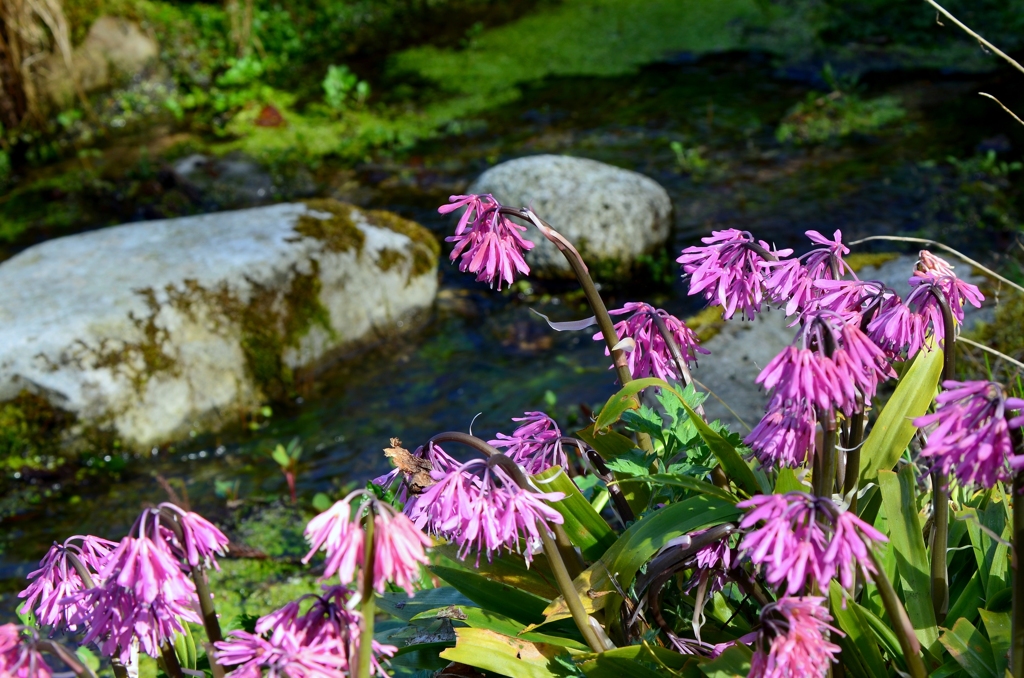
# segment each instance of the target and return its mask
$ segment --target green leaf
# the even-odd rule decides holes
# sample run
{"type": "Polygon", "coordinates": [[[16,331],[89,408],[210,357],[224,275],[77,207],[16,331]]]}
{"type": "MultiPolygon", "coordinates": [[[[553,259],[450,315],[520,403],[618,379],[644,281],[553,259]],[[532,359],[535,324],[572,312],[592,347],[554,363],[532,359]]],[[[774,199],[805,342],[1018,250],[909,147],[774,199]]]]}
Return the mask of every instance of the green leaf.
{"type": "Polygon", "coordinates": [[[700,670],[709,678],[745,678],[750,671],[752,652],[748,647],[742,644],[736,644],[731,646],[714,660],[700,666],[700,670]]]}
{"type": "Polygon", "coordinates": [[[628,456],[623,456],[606,462],[607,467],[614,472],[633,477],[649,475],[649,469],[647,465],[643,463],[643,455],[634,453],[628,456]]]}
{"type": "Polygon", "coordinates": [[[964,619],[959,619],[950,630],[945,631],[941,638],[942,645],[948,650],[950,654],[972,678],[998,678],[992,648],[988,640],[969,622],[964,619]]]}
{"type": "Polygon", "coordinates": [[[440,587],[432,589],[427,589],[416,592],[415,597],[411,598],[404,592],[387,592],[376,597],[376,604],[379,609],[393,616],[406,622],[410,622],[415,616],[425,611],[450,606],[473,606],[473,602],[453,587],[440,587]]]}
{"type": "Polygon", "coordinates": [[[570,669],[554,658],[566,650],[551,645],[537,644],[484,629],[472,628],[458,628],[456,646],[445,650],[439,655],[444,659],[513,678],[556,678],[573,675],[570,669]]]}
{"type": "Polygon", "coordinates": [[[884,470],[879,471],[878,479],[888,524],[890,541],[895,553],[903,594],[905,608],[919,640],[933,655],[938,655],[938,634],[930,590],[930,565],[920,526],[915,493],[916,485],[912,467],[907,465],[898,474],[884,470]]]}
{"type": "MultiPolygon", "coordinates": [[[[574,585],[586,610],[591,612],[604,608],[609,593],[615,590],[611,580],[612,572],[620,588],[628,589],[642,566],[672,539],[679,536],[737,519],[742,512],[732,503],[706,495],[697,495],[653,511],[629,527],[605,553],[600,559],[576,578],[574,585]]],[[[547,622],[568,617],[569,613],[563,598],[559,597],[551,603],[545,611],[547,622]]]]}
{"type": "Polygon", "coordinates": [[[828,588],[832,611],[842,631],[846,633],[845,641],[850,643],[857,652],[849,653],[863,665],[865,678],[873,678],[887,675],[885,664],[870,626],[853,601],[846,601],[845,608],[843,598],[844,594],[843,590],[837,581],[833,580],[828,588]]]}
{"type": "Polygon", "coordinates": [[[625,411],[638,409],[640,405],[637,394],[644,389],[651,386],[659,386],[665,388],[671,388],[665,381],[655,378],[647,378],[632,380],[610,398],[598,414],[594,423],[594,431],[600,433],[619,420],[625,411]]]}
{"type": "Polygon", "coordinates": [[[525,624],[529,624],[542,621],[549,601],[540,597],[504,583],[493,581],[476,573],[464,570],[435,565],[428,568],[435,574],[481,607],[509,617],[525,624]]]}
{"type": "Polygon", "coordinates": [[[696,493],[705,494],[734,503],[738,501],[737,497],[729,492],[710,483],[686,475],[670,474],[655,474],[648,476],[645,480],[653,484],[682,488],[696,493]]]}
{"type": "Polygon", "coordinates": [[[413,618],[413,622],[444,618],[450,619],[457,625],[463,624],[470,627],[486,629],[503,635],[515,637],[535,643],[544,643],[572,649],[583,652],[589,652],[588,646],[576,640],[548,634],[532,632],[524,632],[524,625],[512,619],[485,609],[465,606],[448,606],[420,613],[413,618]]]}
{"type": "Polygon", "coordinates": [[[646,405],[642,405],[639,409],[634,411],[630,410],[624,411],[621,418],[627,430],[634,433],[646,433],[655,440],[664,441],[663,422],[661,416],[652,408],[646,405]]]}
{"type": "Polygon", "coordinates": [[[952,603],[947,614],[947,619],[954,619],[965,618],[972,623],[977,617],[980,602],[983,600],[984,590],[981,578],[982,574],[978,569],[973,574],[960,594],[952,603]]]}
{"type": "MultiPolygon", "coordinates": [[[[630,645],[596,654],[592,653],[576,657],[584,674],[598,678],[620,678],[624,676],[645,675],[644,670],[656,676],[664,676],[641,665],[640,662],[656,664],[669,671],[683,671],[685,675],[697,670],[694,658],[651,644],[642,640],[640,645],[630,645]]],[[[700,677],[699,670],[696,675],[700,677]]]]}
{"type": "Polygon", "coordinates": [[[330,508],[333,503],[330,497],[326,494],[322,492],[317,492],[312,499],[312,507],[319,512],[323,512],[330,508]]]}
{"type": "Polygon", "coordinates": [[[290,466],[291,460],[283,446],[279,445],[271,452],[272,459],[281,466],[286,467],[290,466]]]}
{"type": "Polygon", "coordinates": [[[606,461],[618,458],[629,454],[637,447],[631,439],[615,431],[596,433],[592,425],[576,432],[576,436],[583,440],[596,450],[606,461]]]}
{"type": "Polygon", "coordinates": [[[683,406],[701,437],[715,456],[730,479],[736,483],[738,487],[751,496],[760,493],[771,493],[771,487],[762,487],[754,473],[732,445],[723,437],[708,426],[680,396],[683,406]]]}
{"type": "Polygon", "coordinates": [[[912,364],[900,380],[892,396],[881,412],[863,444],[862,451],[860,481],[861,486],[874,479],[880,470],[889,470],[893,468],[917,430],[911,420],[925,414],[934,397],[943,366],[942,350],[934,347],[931,351],[921,350],[915,357],[912,364]]]}
{"type": "Polygon", "coordinates": [[[458,555],[459,547],[454,544],[441,544],[434,547],[433,551],[446,557],[454,563],[493,581],[505,584],[550,600],[558,596],[560,592],[554,582],[554,578],[544,554],[537,554],[528,568],[521,555],[506,552],[493,556],[490,560],[482,557],[478,565],[474,560],[468,563],[463,562],[458,555]]]}
{"type": "Polygon", "coordinates": [[[80,662],[89,668],[95,673],[99,671],[100,665],[100,659],[89,647],[82,645],[75,650],[75,654],[80,662]]]}
{"type": "Polygon", "coordinates": [[[532,477],[535,484],[544,492],[561,492],[566,495],[564,499],[551,504],[564,518],[563,526],[573,544],[579,548],[585,560],[590,561],[597,560],[615,541],[617,536],[607,523],[586,499],[561,467],[554,467],[532,477]]]}
{"type": "Polygon", "coordinates": [[[884,621],[866,608],[856,603],[850,602],[846,604],[855,606],[873,632],[877,640],[890,656],[895,659],[901,670],[906,671],[906,664],[899,641],[888,621],[884,621]]]}
{"type": "Polygon", "coordinates": [[[783,494],[793,491],[807,492],[807,487],[798,480],[794,469],[785,467],[779,469],[774,489],[774,493],[779,494],[783,494]]]}
{"type": "Polygon", "coordinates": [[[197,656],[195,642],[188,623],[183,623],[183,633],[175,633],[173,643],[175,653],[182,668],[190,670],[195,670],[196,666],[197,656]]]}
{"type": "Polygon", "coordinates": [[[1011,642],[1011,617],[1009,612],[993,612],[980,608],[979,613],[984,623],[991,646],[996,668],[996,676],[1004,676],[1009,664],[1009,654],[1011,642]]]}

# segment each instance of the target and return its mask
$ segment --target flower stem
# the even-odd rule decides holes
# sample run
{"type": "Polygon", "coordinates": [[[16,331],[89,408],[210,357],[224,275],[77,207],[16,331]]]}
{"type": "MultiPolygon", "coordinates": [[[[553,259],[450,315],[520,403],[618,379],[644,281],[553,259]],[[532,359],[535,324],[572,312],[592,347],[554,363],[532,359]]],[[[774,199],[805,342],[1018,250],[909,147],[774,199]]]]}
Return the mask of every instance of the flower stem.
{"type": "Polygon", "coordinates": [[[835,411],[830,408],[824,420],[822,435],[821,464],[821,482],[817,485],[819,497],[831,498],[835,484],[836,468],[836,420],[835,411]]]}
{"type": "Polygon", "coordinates": [[[115,678],[128,678],[129,675],[126,666],[116,657],[111,657],[111,667],[115,678]]]}
{"type": "Polygon", "coordinates": [[[864,439],[864,428],[865,418],[864,407],[861,402],[860,408],[851,416],[850,432],[847,455],[846,468],[843,489],[843,495],[850,495],[850,509],[856,515],[858,499],[856,489],[858,488],[862,446],[864,439]]]}
{"type": "Polygon", "coordinates": [[[222,633],[216,611],[214,606],[213,599],[205,569],[200,565],[190,569],[195,586],[208,642],[207,653],[214,678],[223,678],[226,670],[214,659],[213,644],[224,639],[222,633]]]}
{"type": "Polygon", "coordinates": [[[169,678],[184,678],[179,661],[174,649],[166,642],[160,644],[160,650],[164,665],[165,671],[169,678]]]}
{"type": "Polygon", "coordinates": [[[48,639],[41,639],[34,642],[36,646],[39,650],[44,650],[54,655],[64,662],[78,678],[96,678],[96,675],[91,668],[85,665],[73,654],[66,648],[58,643],[48,639]]]}
{"type": "Polygon", "coordinates": [[[558,551],[556,546],[547,531],[545,524],[540,524],[537,529],[541,537],[544,550],[550,565],[558,587],[566,603],[572,617],[584,639],[593,651],[597,653],[605,651],[604,645],[596,635],[590,625],[589,617],[584,608],[572,580],[558,551]]]}
{"type": "Polygon", "coordinates": [[[899,641],[909,673],[912,678],[926,678],[927,674],[921,654],[920,643],[914,634],[913,627],[905,610],[892,584],[889,580],[874,553],[869,549],[868,553],[874,566],[875,571],[872,576],[882,600],[884,608],[888,616],[899,641]]]}
{"type": "MultiPolygon", "coordinates": [[[[937,466],[931,470],[933,528],[931,538],[931,594],[936,620],[940,624],[944,621],[948,608],[949,600],[947,558],[949,518],[949,476],[937,466]]],[[[933,284],[929,290],[938,303],[941,310],[943,322],[943,381],[955,379],[956,328],[948,300],[943,292],[933,284]]]]}
{"type": "Polygon", "coordinates": [[[364,555],[362,571],[361,596],[360,602],[362,621],[358,651],[357,678],[370,678],[372,669],[374,624],[375,614],[375,592],[373,586],[373,577],[375,553],[374,548],[374,523],[372,511],[369,511],[365,519],[364,526],[364,555]]]}

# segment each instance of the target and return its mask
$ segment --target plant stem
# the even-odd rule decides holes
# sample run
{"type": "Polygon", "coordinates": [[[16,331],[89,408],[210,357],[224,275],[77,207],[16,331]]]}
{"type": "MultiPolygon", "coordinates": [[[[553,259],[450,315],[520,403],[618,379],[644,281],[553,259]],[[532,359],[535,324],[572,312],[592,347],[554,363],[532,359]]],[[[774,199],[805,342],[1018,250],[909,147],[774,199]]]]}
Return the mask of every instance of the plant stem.
{"type": "Polygon", "coordinates": [[[374,523],[372,509],[367,515],[364,524],[364,555],[362,571],[361,596],[360,602],[362,621],[358,651],[357,678],[370,678],[372,665],[375,609],[375,592],[373,586],[373,577],[375,553],[374,548],[374,523]]]}
{"type": "Polygon", "coordinates": [[[936,9],[969,35],[990,50],[1002,58],[1019,71],[1024,73],[1024,68],[1020,64],[958,20],[954,16],[941,6],[934,0],[924,0],[936,9]]]}
{"type": "Polygon", "coordinates": [[[850,432],[847,455],[846,470],[843,488],[843,495],[850,495],[850,510],[856,514],[858,499],[857,492],[861,459],[861,451],[864,438],[864,429],[865,415],[862,402],[860,407],[851,418],[850,432]]]}
{"type": "Polygon", "coordinates": [[[165,670],[169,678],[184,678],[179,661],[174,649],[166,642],[160,644],[160,650],[164,665],[165,670]]]}
{"type": "Polygon", "coordinates": [[[554,535],[554,542],[570,576],[574,580],[584,569],[584,564],[581,557],[572,544],[563,526],[559,524],[552,524],[551,528],[554,535]]]}
{"type": "Polygon", "coordinates": [[[223,678],[226,670],[214,659],[213,650],[213,644],[224,639],[222,633],[216,611],[214,606],[213,599],[205,569],[202,565],[191,568],[191,574],[195,585],[208,642],[207,654],[210,660],[210,665],[214,678],[223,678]]]}
{"type": "MultiPolygon", "coordinates": [[[[1024,678],[1024,495],[1024,469],[1015,474],[1012,486],[1012,517],[1013,521],[1012,534],[1013,553],[1012,566],[1013,574],[1010,667],[1013,678],[1024,678]]],[[[1017,453],[1024,452],[1024,446],[1020,429],[1012,429],[1011,435],[1017,453]]]]}
{"type": "Polygon", "coordinates": [[[875,572],[872,576],[882,600],[884,608],[888,616],[899,641],[911,678],[926,678],[927,674],[921,654],[920,644],[913,631],[913,627],[906,612],[897,595],[895,590],[873,552],[869,548],[868,553],[874,566],[875,572]]]}
{"type": "Polygon", "coordinates": [[[594,652],[599,653],[605,651],[604,645],[596,635],[590,625],[589,616],[584,608],[571,578],[559,553],[556,546],[548,533],[546,524],[539,520],[538,531],[541,536],[543,547],[559,589],[566,603],[572,617],[587,644],[594,652]]]}
{"type": "Polygon", "coordinates": [[[80,678],[96,678],[96,675],[91,668],[79,661],[77,657],[60,644],[48,639],[41,639],[34,642],[38,649],[45,650],[56,656],[68,666],[74,674],[80,678]]]}
{"type": "Polygon", "coordinates": [[[121,661],[116,657],[111,657],[111,668],[116,678],[128,678],[129,675],[127,669],[121,661]]]}
{"type": "MultiPolygon", "coordinates": [[[[651,308],[648,314],[658,331],[661,335],[675,363],[684,387],[694,382],[685,357],[657,309],[651,308]]],[[[702,404],[698,404],[694,409],[700,417],[706,419],[706,415],[702,404]]]]}
{"type": "MultiPolygon", "coordinates": [[[[949,519],[949,477],[936,466],[931,470],[933,528],[931,538],[931,594],[936,619],[939,624],[943,623],[948,609],[949,602],[947,558],[949,519]]],[[[944,293],[934,286],[930,286],[930,292],[937,301],[942,312],[944,341],[943,342],[943,381],[955,379],[955,355],[956,329],[949,302],[944,293]]]]}
{"type": "Polygon", "coordinates": [[[830,408],[825,418],[822,432],[823,438],[821,453],[821,483],[817,484],[819,496],[831,498],[835,487],[836,465],[836,420],[835,411],[830,408]]]}

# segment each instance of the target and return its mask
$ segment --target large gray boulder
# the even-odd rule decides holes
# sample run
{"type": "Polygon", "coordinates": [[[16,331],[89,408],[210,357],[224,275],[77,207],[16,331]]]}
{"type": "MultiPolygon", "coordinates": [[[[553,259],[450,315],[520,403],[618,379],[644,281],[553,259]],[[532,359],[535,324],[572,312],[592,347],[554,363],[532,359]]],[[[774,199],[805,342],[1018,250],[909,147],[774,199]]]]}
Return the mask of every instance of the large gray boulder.
{"type": "Polygon", "coordinates": [[[329,199],[119,226],[54,240],[32,247],[0,265],[0,403],[30,394],[73,416],[79,429],[108,430],[135,449],[167,442],[197,430],[211,430],[236,421],[268,398],[288,396],[297,372],[407,329],[433,302],[437,288],[438,243],[425,228],[386,212],[366,211],[329,199]]]}
{"type": "MultiPolygon", "coordinates": [[[[575,244],[589,264],[614,264],[602,270],[626,272],[640,255],[652,253],[666,242],[670,232],[672,205],[667,192],[655,181],[643,175],[589,159],[554,155],[539,155],[521,158],[500,164],[484,172],[470,187],[469,193],[493,194],[500,203],[518,207],[529,206],[555,229],[575,244]]],[[[526,255],[534,274],[551,277],[570,277],[572,273],[564,257],[552,243],[531,227],[524,236],[537,246],[526,255]]]]}

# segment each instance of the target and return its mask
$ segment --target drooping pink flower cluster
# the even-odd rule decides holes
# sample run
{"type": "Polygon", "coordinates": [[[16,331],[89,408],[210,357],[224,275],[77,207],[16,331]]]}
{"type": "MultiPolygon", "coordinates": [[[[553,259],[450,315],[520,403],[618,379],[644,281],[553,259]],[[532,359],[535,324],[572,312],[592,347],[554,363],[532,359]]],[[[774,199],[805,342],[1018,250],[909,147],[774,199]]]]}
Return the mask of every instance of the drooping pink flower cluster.
{"type": "MultiPolygon", "coordinates": [[[[695,363],[698,353],[709,354],[707,350],[701,347],[695,333],[680,320],[663,310],[641,302],[628,302],[622,308],[608,311],[611,316],[626,315],[630,317],[615,324],[616,333],[620,340],[631,339],[634,346],[627,351],[627,362],[631,375],[637,379],[653,376],[667,381],[682,379],[665,339],[655,324],[654,314],[661,319],[687,364],[695,363]]],[[[605,341],[600,331],[593,336],[594,341],[605,341]]],[[[607,346],[604,354],[611,355],[607,346]]]]}
{"type": "Polygon", "coordinates": [[[566,468],[568,462],[562,443],[562,433],[554,420],[543,412],[525,412],[523,417],[513,418],[514,422],[525,422],[515,430],[511,436],[500,433],[495,434],[497,439],[489,441],[490,445],[500,449],[505,448],[505,453],[529,475],[535,475],[555,466],[566,468]]]}
{"type": "Polygon", "coordinates": [[[69,538],[62,544],[54,543],[40,562],[40,568],[29,573],[30,585],[17,595],[25,600],[19,610],[22,614],[33,613],[40,624],[52,627],[56,630],[64,628],[74,632],[77,627],[70,621],[87,613],[78,602],[69,599],[86,587],[73,562],[75,558],[96,583],[105,561],[117,543],[96,537],[77,535],[69,538]]]}
{"type": "Polygon", "coordinates": [[[845,321],[838,313],[828,310],[818,310],[803,314],[804,323],[797,336],[797,345],[790,345],[769,362],[756,378],[756,382],[772,392],[767,414],[745,440],[763,464],[795,466],[803,462],[811,448],[818,411],[826,412],[834,408],[848,415],[870,404],[879,382],[895,376],[885,353],[854,324],[845,321]]]}
{"type": "MultiPolygon", "coordinates": [[[[733,567],[733,551],[730,545],[730,537],[726,535],[720,539],[715,540],[697,551],[694,557],[694,567],[696,575],[691,580],[687,586],[687,590],[691,590],[705,580],[707,584],[705,595],[709,597],[714,593],[721,590],[727,582],[728,572],[733,567]]],[[[691,539],[707,531],[702,530],[690,534],[691,539]]]]}
{"type": "Polygon", "coordinates": [[[770,272],[765,282],[766,289],[775,302],[785,303],[785,312],[787,316],[810,310],[820,293],[816,283],[822,280],[838,280],[850,270],[842,257],[850,251],[841,241],[841,231],[835,230],[834,240],[830,240],[817,231],[809,230],[804,233],[814,243],[821,246],[800,257],[765,262],[762,267],[770,272]]]}
{"type": "Polygon", "coordinates": [[[1024,466],[1024,456],[1014,452],[1009,430],[1024,425],[1024,416],[1009,418],[1010,412],[1024,409],[1024,400],[1008,397],[1003,387],[996,382],[982,381],[960,382],[949,380],[942,383],[945,390],[935,398],[938,406],[935,412],[915,419],[913,425],[925,429],[929,435],[921,456],[932,458],[943,473],[952,473],[966,486],[993,487],[997,481],[1009,481],[1014,472],[1024,466]]]}
{"type": "Polygon", "coordinates": [[[928,336],[934,337],[936,345],[945,339],[945,331],[942,306],[936,294],[944,299],[956,324],[962,324],[964,317],[964,305],[969,303],[978,308],[985,298],[977,287],[956,277],[951,266],[946,261],[922,249],[917,269],[909,280],[912,290],[905,301],[894,304],[879,312],[868,326],[868,335],[880,346],[895,355],[905,354],[908,359],[916,354],[926,343],[928,336]]]}
{"type": "Polygon", "coordinates": [[[837,576],[844,587],[852,587],[857,567],[867,574],[876,572],[868,551],[873,544],[888,541],[884,535],[851,512],[842,510],[829,499],[800,492],[792,492],[784,494],[757,495],[736,505],[747,510],[740,523],[740,529],[748,531],[739,544],[739,554],[763,569],[766,581],[785,590],[786,595],[794,595],[810,584],[822,591],[826,591],[830,581],[837,576]]]}
{"type": "Polygon", "coordinates": [[[192,567],[219,568],[216,557],[225,555],[229,540],[220,530],[202,516],[190,511],[186,511],[171,503],[160,503],[159,508],[165,511],[165,520],[171,520],[180,528],[181,534],[179,538],[177,530],[168,530],[164,535],[165,540],[171,548],[172,554],[192,567]]]}
{"type": "Polygon", "coordinates": [[[730,319],[738,309],[750,320],[759,312],[766,297],[764,265],[768,260],[764,255],[777,258],[788,256],[793,250],[774,250],[766,241],[756,241],[751,233],[734,229],[712,231],[712,236],[702,238],[703,246],[694,246],[684,249],[676,261],[681,264],[685,275],[690,276],[689,295],[702,294],[710,305],[723,306],[723,318],[730,319]]]}
{"type": "Polygon", "coordinates": [[[0,625],[0,678],[52,678],[52,670],[45,660],[41,652],[31,643],[27,642],[21,633],[20,627],[12,623],[0,625]]]}
{"type": "MultiPolygon", "coordinates": [[[[216,658],[222,665],[236,667],[227,675],[233,678],[260,678],[264,675],[274,678],[343,678],[351,674],[351,665],[357,656],[360,636],[360,615],[349,609],[350,590],[342,586],[324,587],[324,594],[304,596],[259,619],[253,633],[235,630],[230,633],[228,639],[216,643],[216,658]],[[305,613],[300,612],[306,599],[313,603],[305,613]]],[[[387,675],[380,658],[393,656],[398,648],[374,642],[371,672],[383,678],[387,675]]]]}
{"type": "Polygon", "coordinates": [[[829,623],[832,619],[822,597],[782,597],[764,607],[761,614],[761,629],[757,636],[755,649],[748,678],[806,678],[814,676],[823,677],[828,673],[829,664],[836,662],[841,648],[829,641],[829,632],[845,635],[829,623]]]}
{"type": "Polygon", "coordinates": [[[520,488],[500,466],[490,467],[483,459],[475,459],[446,474],[435,474],[437,482],[406,506],[406,511],[419,528],[458,544],[460,558],[464,558],[475,549],[478,563],[481,553],[491,558],[493,553],[503,549],[523,555],[528,564],[541,545],[540,529],[549,530],[548,523],[562,524],[563,519],[560,513],[544,502],[564,499],[561,492],[532,492],[520,488]]]}
{"type": "MultiPolygon", "coordinates": [[[[432,472],[446,473],[459,467],[460,463],[448,454],[437,444],[431,442],[427,445],[418,447],[412,454],[413,457],[426,462],[427,469],[432,472]]],[[[372,483],[386,491],[394,490],[396,500],[404,504],[416,499],[410,493],[407,483],[400,482],[405,474],[402,469],[396,467],[389,472],[372,480],[372,483]]]]}
{"type": "Polygon", "coordinates": [[[902,302],[894,291],[878,281],[862,280],[842,280],[820,279],[813,284],[821,291],[816,301],[816,308],[836,312],[846,323],[861,326],[866,318],[869,322],[878,314],[889,310],[902,302]]]}
{"type": "Polygon", "coordinates": [[[530,270],[524,258],[524,253],[535,246],[521,235],[527,228],[513,222],[499,212],[500,205],[491,194],[483,195],[452,195],[449,204],[437,208],[441,214],[447,214],[461,208],[466,208],[456,227],[454,235],[447,237],[445,241],[456,243],[449,259],[453,261],[461,258],[459,266],[461,271],[477,274],[477,280],[494,285],[500,290],[503,279],[508,284],[513,283],[515,273],[528,274],[530,270]]]}
{"type": "Polygon", "coordinates": [[[161,643],[170,641],[176,633],[182,633],[184,622],[202,623],[195,609],[198,603],[194,584],[185,574],[179,560],[173,555],[165,537],[171,531],[161,526],[159,509],[145,509],[128,535],[114,549],[106,559],[99,573],[97,587],[78,592],[71,599],[79,613],[71,617],[70,622],[86,629],[83,644],[96,642],[106,656],[117,656],[123,661],[129,661],[132,639],[138,639],[141,650],[153,657],[159,656],[161,643]]]}
{"type": "Polygon", "coordinates": [[[306,564],[321,549],[326,550],[327,560],[324,579],[337,574],[342,584],[346,585],[356,580],[356,568],[365,568],[365,531],[361,524],[363,509],[367,507],[374,522],[373,539],[374,559],[372,576],[374,589],[379,593],[385,592],[388,582],[393,582],[412,596],[420,575],[420,566],[429,562],[424,549],[432,545],[431,540],[416,527],[408,517],[395,511],[388,505],[373,499],[353,507],[352,499],[366,496],[366,491],[359,490],[336,502],[333,506],[310,521],[304,531],[312,549],[302,560],[306,564]]]}

